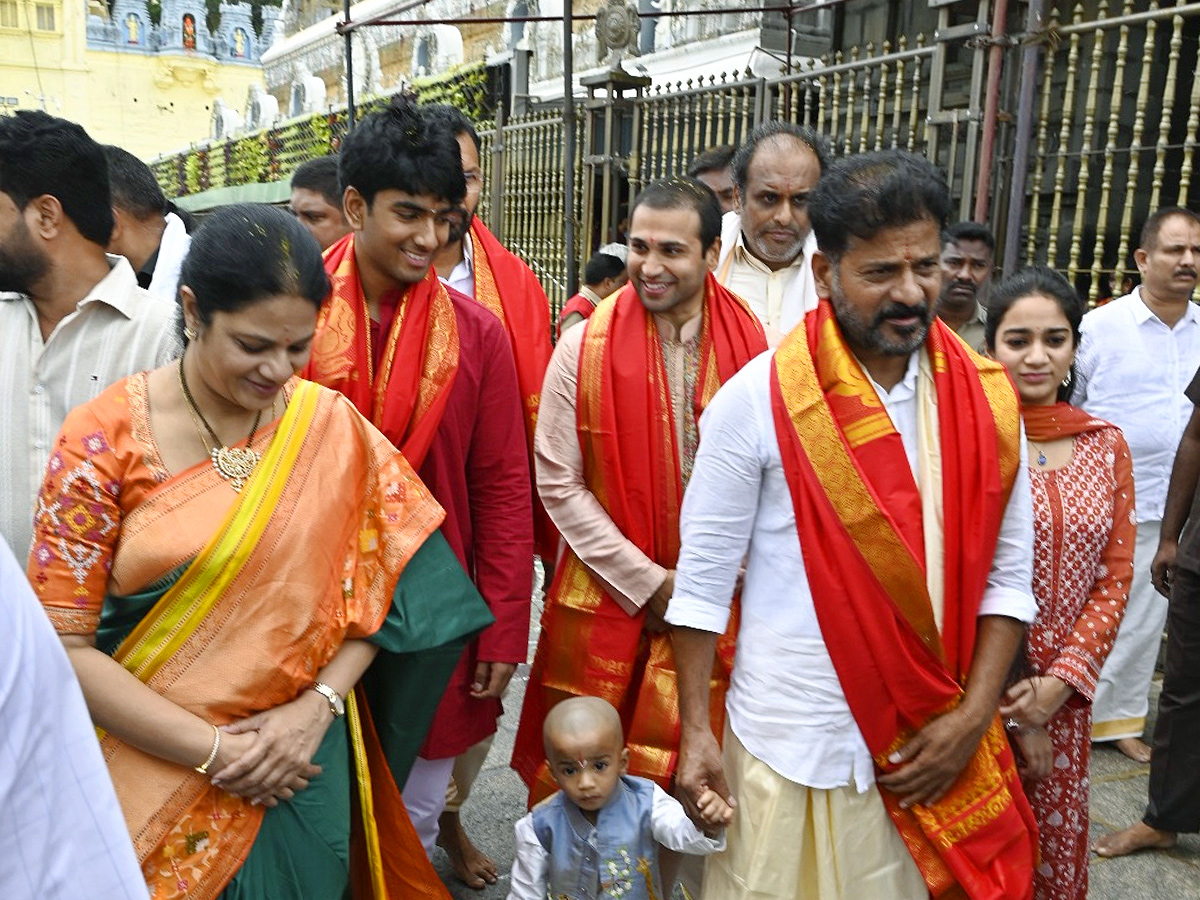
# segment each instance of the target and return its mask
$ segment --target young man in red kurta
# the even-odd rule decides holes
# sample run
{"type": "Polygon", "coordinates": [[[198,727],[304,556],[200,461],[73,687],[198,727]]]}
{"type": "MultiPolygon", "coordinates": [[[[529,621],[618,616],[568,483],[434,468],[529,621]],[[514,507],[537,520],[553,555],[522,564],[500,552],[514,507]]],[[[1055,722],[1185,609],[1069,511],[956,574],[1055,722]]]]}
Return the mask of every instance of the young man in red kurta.
{"type": "Polygon", "coordinates": [[[521,397],[509,339],[501,322],[483,306],[440,282],[432,268],[433,257],[465,219],[462,207],[466,186],[455,136],[400,98],[387,109],[366,117],[343,143],[339,163],[344,209],[353,232],[326,250],[325,259],[333,290],[320,316],[307,377],[342,391],[400,448],[447,513],[442,531],[497,619],[467,648],[443,697],[428,738],[404,788],[405,804],[428,852],[432,850],[454,758],[495,731],[503,690],[527,651],[533,544],[532,501],[521,397]]]}

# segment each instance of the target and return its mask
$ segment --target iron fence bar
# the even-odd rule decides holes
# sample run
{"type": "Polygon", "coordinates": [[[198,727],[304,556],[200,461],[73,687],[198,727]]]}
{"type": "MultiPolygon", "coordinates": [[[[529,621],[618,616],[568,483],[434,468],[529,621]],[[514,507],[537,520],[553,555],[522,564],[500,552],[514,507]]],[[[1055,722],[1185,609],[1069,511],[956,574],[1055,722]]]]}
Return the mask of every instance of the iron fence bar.
{"type": "MultiPolygon", "coordinates": [[[[1033,115],[1036,86],[1035,82],[1040,53],[1038,45],[1028,44],[1022,48],[1021,86],[1019,94],[1012,183],[1010,187],[1010,200],[1005,232],[1004,254],[1002,272],[1007,275],[1015,270],[1018,258],[1021,227],[1024,218],[1026,182],[1029,156],[1029,146],[1033,130],[1033,115]]],[[[1041,29],[1045,8],[1045,0],[1030,0],[1026,23],[1026,33],[1036,33],[1041,29]]]]}
{"type": "MultiPolygon", "coordinates": [[[[1176,5],[1132,13],[1128,13],[1097,20],[1068,24],[1055,29],[1057,34],[1068,35],[1078,32],[1085,32],[1100,29],[1105,30],[1114,29],[1122,25],[1132,25],[1150,21],[1166,20],[1179,16],[1187,16],[1191,14],[1200,14],[1200,2],[1180,2],[1176,5]]],[[[1041,34],[1040,30],[1026,28],[1027,35],[1041,34]]]]}

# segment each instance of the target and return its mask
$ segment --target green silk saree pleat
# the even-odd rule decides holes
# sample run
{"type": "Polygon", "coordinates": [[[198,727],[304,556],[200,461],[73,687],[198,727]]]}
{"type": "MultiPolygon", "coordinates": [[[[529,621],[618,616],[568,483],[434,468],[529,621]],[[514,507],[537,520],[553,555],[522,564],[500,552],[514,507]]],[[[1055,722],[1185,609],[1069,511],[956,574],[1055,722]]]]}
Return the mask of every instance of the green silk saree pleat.
{"type": "Polygon", "coordinates": [[[370,639],[382,649],[362,680],[375,728],[396,784],[402,788],[427,734],[442,695],[467,642],[495,620],[440,531],[430,536],[405,567],[394,592],[392,607],[382,628],[370,639]]]}

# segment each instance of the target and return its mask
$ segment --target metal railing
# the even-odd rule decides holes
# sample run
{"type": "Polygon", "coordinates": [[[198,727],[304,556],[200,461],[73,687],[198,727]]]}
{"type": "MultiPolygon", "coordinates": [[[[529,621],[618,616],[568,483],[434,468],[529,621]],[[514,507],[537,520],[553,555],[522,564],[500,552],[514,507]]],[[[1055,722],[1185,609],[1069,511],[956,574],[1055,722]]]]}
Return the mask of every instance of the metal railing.
{"type": "MultiPolygon", "coordinates": [[[[596,246],[618,236],[622,211],[645,182],[683,172],[694,155],[714,145],[741,142],[752,127],[771,117],[809,124],[828,136],[837,155],[896,146],[929,155],[946,173],[963,219],[974,206],[979,156],[986,48],[998,40],[1006,87],[998,98],[1000,114],[989,178],[979,179],[991,197],[988,225],[1003,236],[1010,210],[1000,199],[1014,179],[1026,186],[1018,259],[1024,263],[1042,262],[1062,270],[1091,301],[1118,290],[1137,243],[1136,230],[1154,208],[1168,204],[1197,206],[1200,185],[1192,175],[1200,133],[1200,79],[1196,79],[1200,2],[1148,3],[1060,0],[1040,33],[987,35],[987,3],[980,7],[979,26],[960,26],[802,61],[791,73],[770,80],[739,72],[594,96],[580,106],[574,124],[579,152],[574,177],[579,259],[564,259],[563,124],[559,108],[543,108],[480,130],[486,183],[480,213],[541,278],[556,311],[564,303],[569,270],[580,267],[596,246]],[[1018,53],[1030,44],[1039,48],[1042,62],[1032,120],[1028,172],[1013,172],[1018,53]]],[[[200,148],[190,154],[157,161],[155,171],[169,193],[186,193],[243,179],[273,180],[286,177],[300,160],[334,150],[345,130],[345,115],[335,111],[282,125],[264,134],[200,148]]]]}

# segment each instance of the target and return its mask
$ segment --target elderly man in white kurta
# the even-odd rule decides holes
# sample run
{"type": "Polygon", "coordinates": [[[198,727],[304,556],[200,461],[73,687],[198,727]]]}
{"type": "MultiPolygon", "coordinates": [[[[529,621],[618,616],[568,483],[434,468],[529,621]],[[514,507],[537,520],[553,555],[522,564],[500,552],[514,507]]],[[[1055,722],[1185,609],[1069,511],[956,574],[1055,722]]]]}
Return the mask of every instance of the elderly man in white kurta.
{"type": "Polygon", "coordinates": [[[770,345],[775,346],[818,302],[810,261],[817,247],[807,212],[808,197],[831,158],[824,138],[808,127],[773,119],[753,130],[731,161],[736,184],[737,208],[723,217],[720,254],[715,272],[718,282],[744,299],[762,322],[770,345]]]}

